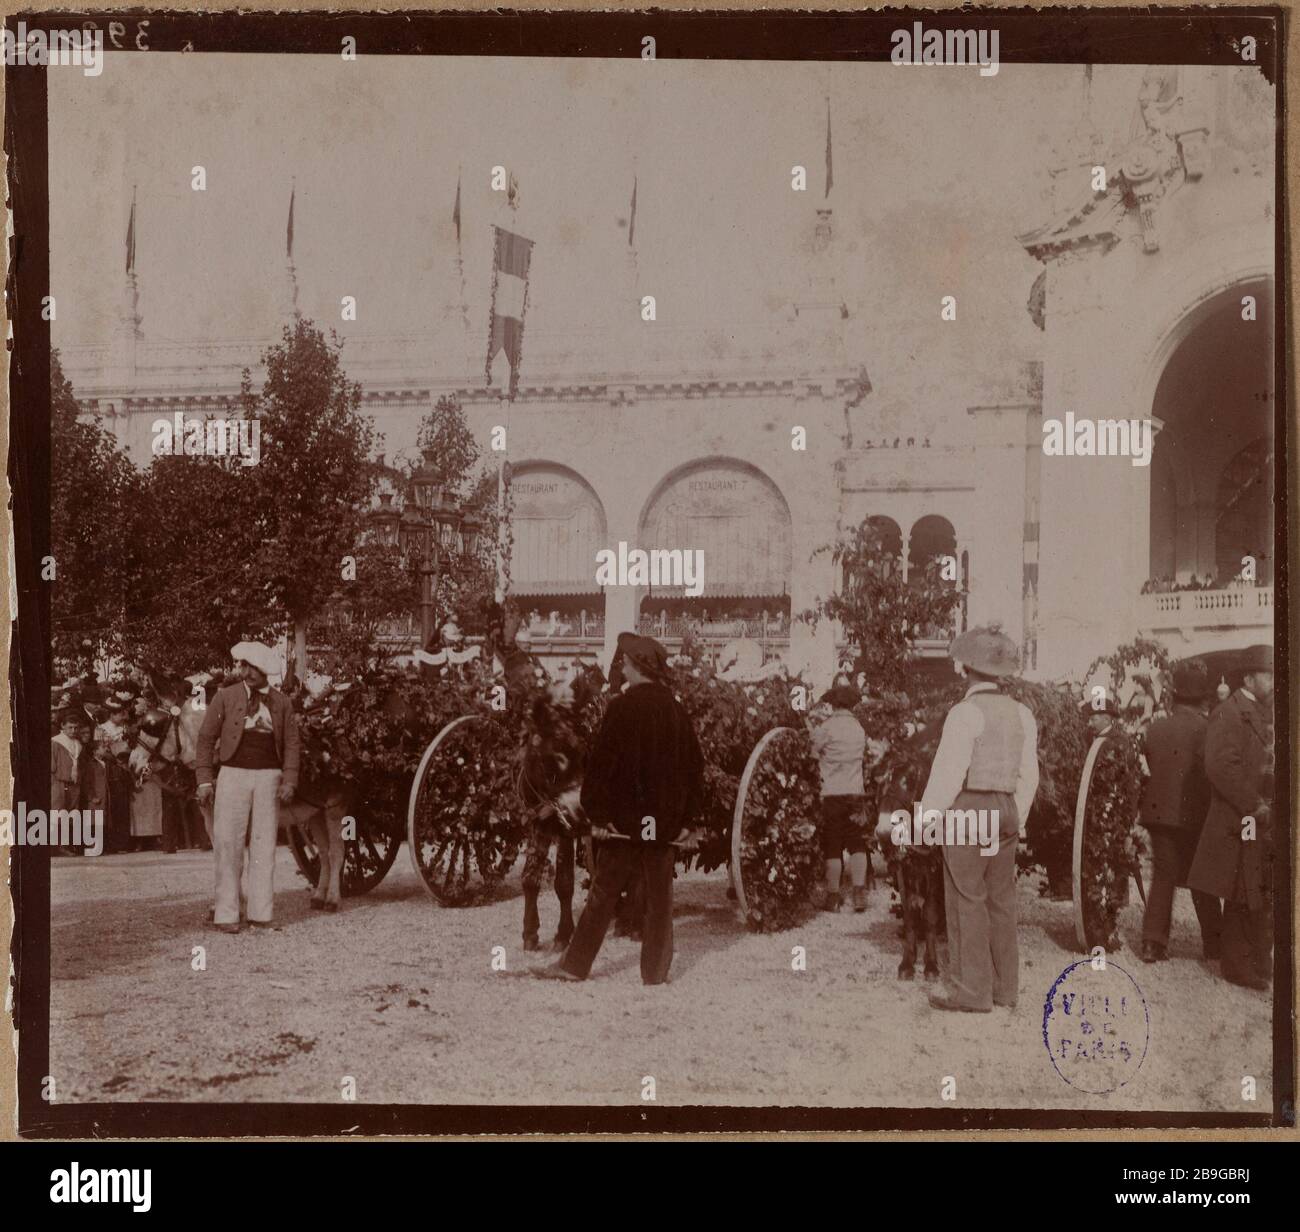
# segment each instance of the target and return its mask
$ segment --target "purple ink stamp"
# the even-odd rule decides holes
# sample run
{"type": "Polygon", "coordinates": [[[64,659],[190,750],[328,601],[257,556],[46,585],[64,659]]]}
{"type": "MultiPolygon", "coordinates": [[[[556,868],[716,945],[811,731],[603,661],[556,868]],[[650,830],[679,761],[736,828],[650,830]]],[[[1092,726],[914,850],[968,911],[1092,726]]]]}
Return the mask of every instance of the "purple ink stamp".
{"type": "Polygon", "coordinates": [[[1066,968],[1053,985],[1044,1003],[1043,1038],[1055,1069],[1068,1084],[1088,1093],[1105,1094],[1120,1089],[1133,1079],[1143,1063],[1150,1041],[1150,1018],[1146,1000],[1130,974],[1107,957],[1103,970],[1095,969],[1091,959],[1083,959],[1066,968]]]}

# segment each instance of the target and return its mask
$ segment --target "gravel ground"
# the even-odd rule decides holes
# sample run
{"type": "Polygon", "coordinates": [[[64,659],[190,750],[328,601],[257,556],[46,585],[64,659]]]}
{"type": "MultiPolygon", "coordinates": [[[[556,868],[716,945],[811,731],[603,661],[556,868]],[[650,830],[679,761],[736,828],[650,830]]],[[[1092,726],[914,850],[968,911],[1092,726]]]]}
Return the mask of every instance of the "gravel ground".
{"type": "MultiPolygon", "coordinates": [[[[610,935],[587,984],[530,980],[526,972],[551,956],[525,955],[519,946],[522,905],[516,873],[497,901],[471,909],[438,909],[424,893],[403,851],[383,885],[331,915],[313,912],[288,850],[279,850],[276,931],[228,936],[209,929],[211,854],[189,853],[55,859],[52,880],[53,919],[51,1061],[58,1101],[335,1101],[351,1077],[359,1103],[640,1104],[644,1078],[653,1076],[660,1105],[939,1106],[1261,1112],[1271,1107],[1271,996],[1226,985],[1202,962],[1188,895],[1179,893],[1170,962],[1146,967],[1134,957],[1141,908],[1130,904],[1123,921],[1124,951],[1114,959],[1135,977],[1149,1009],[1151,1043],[1133,1080],[1110,1094],[1087,1094],[1058,1075],[1043,1041],[1043,1002],[1056,979],[1075,959],[1070,905],[1041,900],[1027,879],[1020,885],[1020,1006],[986,1015],[944,1014],[929,1009],[926,982],[895,979],[901,941],[879,881],[866,914],[821,915],[793,931],[764,937],[743,931],[725,897],[725,873],[684,875],[676,881],[673,983],[653,989],[640,985],[637,943],[610,935]],[[1257,1079],[1257,1103],[1241,1098],[1246,1075],[1257,1079]],[[940,1098],[944,1078],[956,1079],[955,1103],[940,1098]],[[804,946],[807,970],[793,971],[794,946],[804,946]],[[506,971],[492,970],[496,946],[504,947],[506,971]],[[206,970],[194,970],[194,947],[205,947],[206,970]]],[[[558,913],[553,896],[542,898],[543,931],[553,930],[558,913]]]]}

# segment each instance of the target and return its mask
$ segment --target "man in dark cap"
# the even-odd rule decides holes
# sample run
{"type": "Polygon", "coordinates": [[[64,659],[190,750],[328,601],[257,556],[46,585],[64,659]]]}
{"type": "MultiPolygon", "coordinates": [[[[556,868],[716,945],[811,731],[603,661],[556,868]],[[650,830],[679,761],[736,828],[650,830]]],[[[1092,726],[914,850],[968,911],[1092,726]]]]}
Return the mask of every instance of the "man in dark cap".
{"type": "MultiPolygon", "coordinates": [[[[1153,721],[1146,735],[1145,754],[1149,771],[1140,802],[1140,819],[1151,838],[1153,875],[1144,916],[1141,958],[1148,963],[1166,959],[1175,889],[1185,885],[1209,804],[1209,785],[1204,772],[1204,746],[1208,722],[1203,703],[1209,691],[1208,670],[1203,660],[1195,658],[1175,663],[1172,673],[1172,712],[1153,721]]],[[[1205,959],[1219,958],[1221,914],[1217,897],[1193,889],[1192,896],[1200,927],[1205,959]]]]}
{"type": "Polygon", "coordinates": [[[649,636],[620,635],[620,671],[629,687],[611,700],[589,756],[580,803],[592,821],[596,838],[605,830],[612,836],[599,844],[592,890],[571,942],[560,962],[535,972],[544,978],[585,980],[603,941],[622,891],[639,872],[645,876],[646,906],[641,953],[641,973],[644,984],[667,983],[672,956],[672,884],[676,850],[672,845],[701,806],[703,758],[688,716],[667,685],[667,652],[649,636]]]}
{"type": "Polygon", "coordinates": [[[1272,829],[1271,800],[1274,791],[1273,648],[1264,645],[1250,647],[1242,657],[1243,684],[1213,711],[1206,731],[1204,761],[1212,797],[1188,879],[1191,888],[1224,899],[1221,945],[1222,975],[1229,982],[1262,991],[1267,988],[1271,972],[1272,929],[1271,924],[1272,829]]]}

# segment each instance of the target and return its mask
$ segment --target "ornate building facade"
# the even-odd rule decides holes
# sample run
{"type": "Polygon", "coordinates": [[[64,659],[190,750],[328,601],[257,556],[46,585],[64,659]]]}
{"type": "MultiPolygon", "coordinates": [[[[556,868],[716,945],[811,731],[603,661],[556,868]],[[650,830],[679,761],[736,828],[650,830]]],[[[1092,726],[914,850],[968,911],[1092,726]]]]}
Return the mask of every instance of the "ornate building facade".
{"type": "MultiPolygon", "coordinates": [[[[452,295],[438,328],[419,335],[349,339],[343,362],[393,452],[441,395],[455,395],[485,447],[494,426],[506,427],[514,507],[511,595],[533,616],[535,646],[555,659],[611,651],[618,631],[639,626],[672,640],[688,620],[719,643],[742,633],[821,680],[836,664],[835,631],[810,628],[797,617],[838,584],[825,545],[866,518],[878,518],[910,571],[941,555],[955,558],[968,593],[961,621],[997,620],[1020,642],[1029,676],[1076,676],[1095,656],[1140,633],[1162,638],[1175,656],[1272,640],[1273,293],[1275,262],[1273,89],[1254,69],[1197,70],[1193,89],[1179,68],[1152,68],[1144,78],[1128,140],[1104,143],[1083,123],[1061,150],[1047,220],[1017,238],[1042,271],[1027,295],[1039,342],[1038,353],[1000,355],[997,376],[964,382],[948,373],[934,393],[892,394],[889,335],[870,354],[850,354],[844,323],[880,309],[842,274],[832,211],[822,207],[809,222],[806,286],[793,288],[784,317],[760,327],[643,330],[633,310],[599,339],[528,333],[516,398],[507,402],[501,377],[485,381],[478,339],[452,295]],[[676,589],[595,586],[595,552],[619,545],[703,549],[707,566],[703,594],[690,599],[676,589]],[[1125,457],[1053,457],[1043,453],[1043,421],[1066,414],[1150,422],[1157,435],[1149,467],[1125,457]],[[1260,562],[1253,579],[1241,578],[1243,557],[1260,562]]],[[[85,408],[99,413],[139,464],[147,466],[155,418],[229,414],[245,367],[255,370],[268,339],[186,345],[149,341],[147,294],[129,274],[118,335],[105,347],[64,347],[64,368],[85,408]]],[[[638,303],[635,267],[628,267],[627,303],[638,303]]],[[[925,630],[932,652],[946,642],[944,630],[925,630]]]]}

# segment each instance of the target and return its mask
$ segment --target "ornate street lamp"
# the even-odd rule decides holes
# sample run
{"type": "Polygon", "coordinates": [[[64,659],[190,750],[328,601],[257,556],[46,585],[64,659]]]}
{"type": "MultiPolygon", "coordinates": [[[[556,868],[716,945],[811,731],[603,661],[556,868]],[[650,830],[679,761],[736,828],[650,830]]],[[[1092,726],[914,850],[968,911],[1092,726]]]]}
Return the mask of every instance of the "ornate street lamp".
{"type": "Polygon", "coordinates": [[[367,517],[376,540],[382,546],[388,548],[399,546],[399,527],[401,520],[401,513],[392,505],[393,493],[385,491],[379,494],[380,507],[368,512],[367,517]]]}
{"type": "Polygon", "coordinates": [[[393,504],[393,493],[386,491],[379,493],[379,506],[366,514],[371,533],[385,547],[399,547],[407,561],[414,562],[421,579],[420,644],[426,648],[433,634],[434,578],[455,572],[476,559],[485,526],[483,519],[458,507],[450,491],[438,485],[435,465],[437,450],[427,447],[421,451],[423,462],[409,473],[406,483],[406,499],[400,512],[393,504]]]}
{"type": "Polygon", "coordinates": [[[461,535],[462,549],[468,566],[477,559],[479,540],[484,528],[484,521],[471,512],[467,512],[462,518],[460,531],[461,535]]]}

